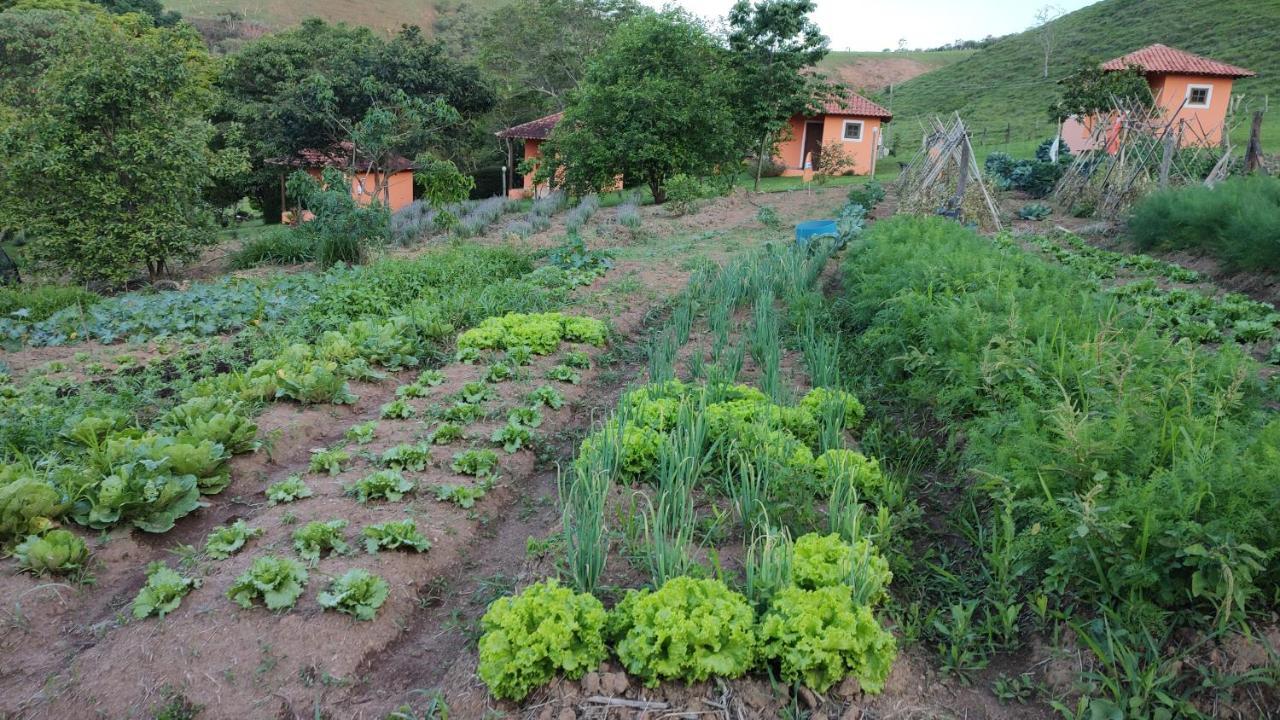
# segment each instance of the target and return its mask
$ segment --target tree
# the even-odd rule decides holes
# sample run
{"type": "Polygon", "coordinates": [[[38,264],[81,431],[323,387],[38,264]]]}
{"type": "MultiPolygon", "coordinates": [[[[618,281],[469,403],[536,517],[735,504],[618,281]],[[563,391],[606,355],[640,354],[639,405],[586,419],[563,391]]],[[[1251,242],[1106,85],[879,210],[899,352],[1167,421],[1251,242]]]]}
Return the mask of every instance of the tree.
{"type": "Polygon", "coordinates": [[[141,264],[153,280],[164,274],[171,259],[188,257],[215,239],[210,214],[200,192],[224,162],[236,163],[209,150],[214,129],[204,117],[212,105],[212,64],[198,35],[190,27],[158,28],[138,14],[97,18],[84,34],[64,35],[53,60],[36,84],[36,97],[24,111],[6,119],[0,131],[0,215],[17,220],[30,238],[33,259],[80,281],[101,280],[117,284],[128,281],[141,264]]]}
{"type": "Polygon", "coordinates": [[[740,132],[734,121],[732,101],[732,74],[723,51],[698,22],[678,10],[657,13],[645,13],[622,24],[592,64],[578,90],[572,94],[565,115],[543,147],[544,162],[538,167],[537,181],[558,183],[578,195],[609,187],[619,175],[648,184],[657,204],[665,201],[665,180],[679,173],[702,177],[737,163],[740,132]]]}
{"type": "Polygon", "coordinates": [[[1051,118],[1058,121],[1074,116],[1083,118],[1116,110],[1116,101],[1136,102],[1148,110],[1154,106],[1154,99],[1142,68],[1137,66],[1130,66],[1121,71],[1104,71],[1097,62],[1086,61],[1061,83],[1063,88],[1061,97],[1049,110],[1051,118]]]}
{"type": "Polygon", "coordinates": [[[761,0],[753,5],[749,0],[740,0],[730,9],[728,42],[735,76],[735,108],[739,125],[756,146],[757,164],[754,187],[758,191],[765,159],[774,155],[780,135],[788,126],[789,118],[798,113],[809,113],[815,110],[816,100],[831,90],[817,77],[803,71],[815,65],[828,53],[828,40],[809,16],[817,7],[813,0],[761,0]]]}
{"type": "Polygon", "coordinates": [[[1044,5],[1036,11],[1033,27],[1037,30],[1036,39],[1041,48],[1043,55],[1043,78],[1049,78],[1049,68],[1051,56],[1056,44],[1056,20],[1064,14],[1060,7],[1052,5],[1044,5]]]}
{"type": "MultiPolygon", "coordinates": [[[[217,83],[224,96],[215,118],[220,122],[238,122],[253,164],[255,195],[268,216],[279,201],[278,174],[265,160],[291,156],[306,148],[324,149],[349,139],[351,129],[375,108],[402,106],[401,98],[430,104],[441,98],[467,121],[491,109],[495,96],[481,80],[478,71],[449,59],[440,45],[427,39],[416,26],[406,26],[389,41],[368,29],[310,19],[295,29],[254,40],[228,59],[217,83]]],[[[439,143],[466,135],[465,123],[450,130],[439,143]]],[[[411,158],[421,148],[404,148],[402,154],[411,158]]]]}

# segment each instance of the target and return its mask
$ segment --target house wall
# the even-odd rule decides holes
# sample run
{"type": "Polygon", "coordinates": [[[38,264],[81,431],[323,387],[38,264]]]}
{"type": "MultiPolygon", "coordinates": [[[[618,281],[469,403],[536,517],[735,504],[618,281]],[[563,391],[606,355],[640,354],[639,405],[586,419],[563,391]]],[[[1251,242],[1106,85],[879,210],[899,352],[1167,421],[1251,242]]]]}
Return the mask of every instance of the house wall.
{"type": "Polygon", "coordinates": [[[1169,74],[1148,76],[1148,81],[1159,105],[1166,110],[1166,119],[1171,118],[1182,127],[1181,146],[1199,145],[1210,146],[1220,144],[1233,84],[1233,78],[1169,74]],[[1191,108],[1184,105],[1191,86],[1206,86],[1211,88],[1208,108],[1191,108]]]}
{"type": "Polygon", "coordinates": [[[807,121],[820,119],[823,123],[823,146],[839,145],[854,160],[853,174],[868,175],[874,172],[877,148],[881,141],[881,119],[875,118],[838,115],[826,115],[814,117],[796,116],[790,119],[787,136],[779,143],[774,161],[784,167],[783,176],[802,176],[804,171],[802,153],[805,140],[805,125],[807,121]],[[862,121],[863,131],[860,141],[843,140],[844,121],[862,121]]]}
{"type": "MultiPolygon", "coordinates": [[[[413,172],[408,170],[391,174],[387,188],[388,194],[386,200],[391,212],[395,212],[413,202],[413,172]]],[[[371,201],[380,181],[382,173],[359,173],[351,177],[351,193],[354,200],[363,205],[371,201]]],[[[321,178],[323,170],[319,168],[307,168],[306,172],[317,179],[321,178]]]]}

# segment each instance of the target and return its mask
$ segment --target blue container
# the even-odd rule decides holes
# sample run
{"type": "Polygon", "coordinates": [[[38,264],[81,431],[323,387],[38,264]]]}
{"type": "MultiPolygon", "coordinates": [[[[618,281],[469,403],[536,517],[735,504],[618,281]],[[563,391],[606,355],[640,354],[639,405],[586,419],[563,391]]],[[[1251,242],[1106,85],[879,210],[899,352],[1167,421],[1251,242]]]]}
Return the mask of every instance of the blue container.
{"type": "Polygon", "coordinates": [[[836,220],[821,219],[801,222],[796,227],[796,245],[806,247],[814,237],[839,237],[836,220]]]}

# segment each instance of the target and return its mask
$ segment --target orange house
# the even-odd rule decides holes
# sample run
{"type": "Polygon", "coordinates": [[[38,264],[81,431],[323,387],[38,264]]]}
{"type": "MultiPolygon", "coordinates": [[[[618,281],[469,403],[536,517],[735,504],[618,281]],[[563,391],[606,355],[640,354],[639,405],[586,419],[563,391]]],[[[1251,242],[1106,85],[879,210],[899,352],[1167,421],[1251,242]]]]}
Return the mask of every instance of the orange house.
{"type": "MultiPolygon", "coordinates": [[[[1253,71],[1159,44],[1155,44],[1101,64],[1102,70],[1119,71],[1131,66],[1141,67],[1160,113],[1160,123],[1172,122],[1181,146],[1213,146],[1221,143],[1234,79],[1257,75],[1253,71]]],[[[1092,127],[1097,118],[1069,118],[1063,125],[1063,138],[1073,150],[1090,148],[1092,127]]]]}
{"type": "MultiPolygon", "coordinates": [[[[893,119],[889,111],[859,95],[850,93],[846,97],[827,103],[820,114],[812,116],[798,115],[790,119],[789,134],[779,145],[774,161],[783,167],[784,176],[799,176],[804,174],[805,158],[809,158],[816,170],[823,149],[838,145],[853,163],[850,170],[853,174],[873,174],[882,141],[882,124],[893,119]]],[[[563,113],[557,113],[496,132],[498,139],[522,140],[524,145],[523,159],[527,161],[540,157],[540,147],[563,117],[563,113]]],[[[535,187],[527,174],[520,188],[512,187],[508,195],[516,198],[540,196],[549,189],[544,185],[535,187]]],[[[623,186],[620,177],[614,190],[623,186]]]]}
{"type": "MultiPolygon", "coordinates": [[[[497,138],[523,141],[523,159],[527,161],[540,157],[540,145],[549,138],[552,131],[562,118],[564,113],[560,112],[505,129],[496,133],[497,138]]],[[[545,183],[539,187],[535,187],[532,177],[533,172],[523,175],[522,186],[509,188],[508,195],[513,198],[535,197],[545,194],[549,189],[545,183]]]]}
{"type": "MultiPolygon", "coordinates": [[[[360,204],[369,204],[376,197],[393,213],[413,202],[413,172],[415,167],[411,161],[397,155],[390,159],[387,175],[373,169],[371,162],[354,157],[351,142],[340,142],[327,150],[303,149],[293,157],[268,160],[269,164],[305,170],[309,174],[319,180],[324,169],[329,167],[339,168],[351,181],[351,196],[360,204]]],[[[285,175],[281,174],[281,222],[290,221],[292,213],[286,209],[288,205],[285,195],[285,175]]]]}
{"type": "Polygon", "coordinates": [[[852,161],[851,172],[856,175],[869,175],[874,173],[882,142],[882,125],[892,120],[892,114],[881,106],[857,94],[850,93],[843,98],[825,104],[822,113],[811,116],[796,115],[789,120],[789,134],[778,146],[774,161],[783,167],[783,176],[803,176],[807,161],[815,172],[820,166],[823,149],[838,148],[852,161]]]}

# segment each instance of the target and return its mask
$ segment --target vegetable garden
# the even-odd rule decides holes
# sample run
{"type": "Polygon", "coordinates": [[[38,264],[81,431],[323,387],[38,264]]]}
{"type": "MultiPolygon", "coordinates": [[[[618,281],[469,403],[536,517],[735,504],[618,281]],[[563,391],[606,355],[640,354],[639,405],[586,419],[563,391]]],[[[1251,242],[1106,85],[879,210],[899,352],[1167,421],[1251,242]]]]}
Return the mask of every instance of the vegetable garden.
{"type": "Polygon", "coordinates": [[[718,203],[604,254],[600,227],[626,226],[591,202],[574,205],[558,247],[536,254],[486,235],[357,268],[217,282],[159,296],[121,295],[6,325],[15,359],[40,352],[5,379],[0,524],[12,572],[0,586],[7,630],[0,645],[23,660],[3,676],[4,712],[48,717],[89,701],[134,716],[442,717],[651,716],[680,711],[724,717],[839,715],[1149,717],[1254,716],[1274,698],[1275,516],[1280,510],[1276,384],[1264,367],[1280,320],[1268,304],[1208,291],[1200,274],[1150,257],[1102,251],[1065,232],[984,237],[947,220],[899,217],[868,225],[862,207],[882,196],[856,187],[843,211],[837,190],[785,199],[774,213],[741,210],[728,230],[701,232],[718,203]],[[792,246],[781,221],[814,212],[813,202],[840,217],[840,241],[792,246]],[[87,667],[161,668],[141,687],[87,667]]]}

